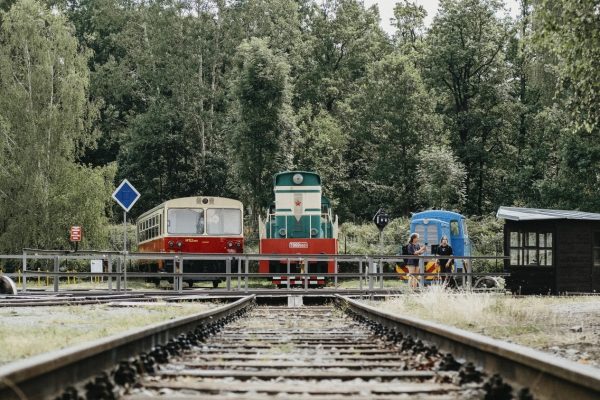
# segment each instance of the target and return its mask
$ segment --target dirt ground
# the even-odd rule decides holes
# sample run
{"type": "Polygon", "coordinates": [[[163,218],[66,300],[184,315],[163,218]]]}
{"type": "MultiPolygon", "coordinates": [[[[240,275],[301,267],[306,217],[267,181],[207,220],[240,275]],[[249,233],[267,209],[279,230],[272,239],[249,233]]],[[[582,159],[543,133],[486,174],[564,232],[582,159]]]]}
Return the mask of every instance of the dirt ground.
{"type": "Polygon", "coordinates": [[[570,360],[600,368],[600,297],[597,301],[593,301],[580,303],[569,303],[552,306],[552,312],[556,314],[559,323],[548,328],[554,329],[557,335],[564,335],[566,340],[557,340],[556,343],[547,343],[539,347],[539,349],[570,360]]]}

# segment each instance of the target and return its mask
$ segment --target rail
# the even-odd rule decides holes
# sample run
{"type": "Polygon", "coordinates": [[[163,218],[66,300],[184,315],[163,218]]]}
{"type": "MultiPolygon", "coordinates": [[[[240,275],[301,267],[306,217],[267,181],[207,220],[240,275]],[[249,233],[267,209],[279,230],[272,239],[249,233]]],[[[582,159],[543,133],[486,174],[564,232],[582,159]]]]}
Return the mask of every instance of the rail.
{"type": "Polygon", "coordinates": [[[254,295],[242,298],[230,304],[194,315],[146,327],[65,349],[38,355],[0,368],[0,399],[9,400],[48,398],[55,395],[62,389],[65,382],[83,381],[118,363],[123,359],[127,360],[131,355],[146,352],[158,345],[163,345],[183,334],[192,331],[200,324],[207,322],[212,324],[247,308],[254,300],[254,295]]]}
{"type": "Polygon", "coordinates": [[[500,374],[503,378],[521,387],[528,387],[537,398],[550,399],[597,399],[600,392],[600,376],[597,369],[566,360],[523,346],[502,341],[456,328],[414,318],[400,316],[388,313],[343,296],[336,295],[336,300],[341,307],[386,327],[436,345],[441,350],[452,353],[455,358],[467,359],[488,372],[500,374]]]}
{"type": "MultiPolygon", "coordinates": [[[[28,281],[46,279],[48,286],[51,279],[54,293],[59,291],[61,278],[71,279],[96,278],[106,282],[108,291],[126,291],[128,287],[128,280],[144,278],[167,279],[173,281],[173,291],[182,292],[185,280],[208,280],[213,279],[224,280],[227,292],[233,290],[249,292],[249,278],[271,279],[275,275],[294,276],[299,278],[304,282],[304,286],[307,291],[310,278],[317,275],[331,280],[337,289],[340,279],[358,279],[358,290],[377,290],[386,289],[386,281],[405,277],[409,274],[393,272],[385,272],[385,266],[393,269],[396,264],[409,259],[419,259],[420,273],[410,274],[419,280],[421,288],[429,280],[439,280],[445,276],[460,281],[465,289],[470,289],[477,285],[478,280],[491,276],[496,277],[508,276],[508,273],[480,273],[472,271],[472,263],[478,260],[484,261],[508,259],[503,256],[451,256],[456,260],[465,260],[465,269],[460,272],[444,273],[430,273],[425,271],[425,262],[436,258],[432,255],[410,256],[331,254],[241,254],[153,253],[134,253],[91,251],[78,252],[38,250],[29,249],[18,255],[0,255],[0,260],[16,260],[21,262],[21,271],[3,274],[18,282],[22,292],[28,292],[28,281]],[[172,272],[143,272],[135,269],[141,260],[159,260],[172,262],[175,267],[172,272]],[[265,273],[251,272],[251,265],[260,261],[283,261],[287,266],[286,272],[276,273],[265,273]],[[191,272],[187,265],[191,261],[222,261],[225,265],[224,271],[216,272],[191,272]],[[81,271],[72,271],[60,265],[87,260],[97,260],[101,262],[102,272],[89,270],[81,271]],[[311,272],[311,262],[335,261],[334,273],[311,272]],[[44,271],[40,267],[31,269],[29,264],[41,260],[47,260],[44,271]],[[290,267],[292,263],[302,265],[304,270],[300,272],[292,272],[290,267]],[[340,263],[346,264],[346,269],[351,272],[340,272],[340,263]]],[[[286,285],[290,288],[290,280],[286,285]]]]}

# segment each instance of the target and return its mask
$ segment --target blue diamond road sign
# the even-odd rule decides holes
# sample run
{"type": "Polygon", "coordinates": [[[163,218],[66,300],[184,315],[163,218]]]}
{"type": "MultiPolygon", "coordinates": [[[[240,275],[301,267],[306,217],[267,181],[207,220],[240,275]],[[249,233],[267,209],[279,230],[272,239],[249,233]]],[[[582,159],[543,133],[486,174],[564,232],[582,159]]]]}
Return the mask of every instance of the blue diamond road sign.
{"type": "Polygon", "coordinates": [[[126,178],[122,182],[112,194],[112,197],[127,213],[140,197],[140,194],[126,178]]]}

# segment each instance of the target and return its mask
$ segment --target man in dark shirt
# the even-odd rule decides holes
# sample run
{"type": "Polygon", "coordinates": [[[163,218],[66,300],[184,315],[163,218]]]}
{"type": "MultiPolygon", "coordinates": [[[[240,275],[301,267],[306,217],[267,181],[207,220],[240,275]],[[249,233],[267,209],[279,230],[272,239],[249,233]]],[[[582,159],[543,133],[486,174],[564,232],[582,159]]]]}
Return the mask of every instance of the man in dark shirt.
{"type": "MultiPolygon", "coordinates": [[[[440,267],[440,273],[451,273],[452,269],[453,259],[449,258],[453,253],[452,247],[448,243],[448,237],[443,236],[441,240],[440,244],[437,248],[436,253],[437,256],[442,256],[438,260],[440,267]]],[[[449,276],[442,277],[443,282],[449,281],[449,276]]]]}

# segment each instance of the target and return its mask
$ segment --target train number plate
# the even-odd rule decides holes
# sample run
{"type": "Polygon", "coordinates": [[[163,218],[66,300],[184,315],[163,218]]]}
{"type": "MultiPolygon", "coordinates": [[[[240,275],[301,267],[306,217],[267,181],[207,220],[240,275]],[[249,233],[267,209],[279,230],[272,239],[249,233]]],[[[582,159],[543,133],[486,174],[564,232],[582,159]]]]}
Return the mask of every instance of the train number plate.
{"type": "Polygon", "coordinates": [[[289,248],[294,249],[305,249],[309,247],[308,244],[308,242],[290,242],[289,244],[289,248]]]}

